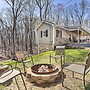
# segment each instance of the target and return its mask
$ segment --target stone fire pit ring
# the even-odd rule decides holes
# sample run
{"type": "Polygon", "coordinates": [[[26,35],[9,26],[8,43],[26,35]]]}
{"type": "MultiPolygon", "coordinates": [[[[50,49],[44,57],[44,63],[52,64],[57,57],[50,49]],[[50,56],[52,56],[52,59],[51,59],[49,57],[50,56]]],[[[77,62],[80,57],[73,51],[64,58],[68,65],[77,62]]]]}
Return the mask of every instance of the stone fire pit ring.
{"type": "Polygon", "coordinates": [[[27,69],[26,74],[26,76],[28,81],[33,83],[34,81],[36,84],[40,84],[48,82],[54,82],[56,78],[61,78],[61,69],[58,69],[60,68],[51,64],[38,64],[33,66],[32,67],[27,69]],[[39,68],[43,67],[43,65],[46,67],[48,67],[46,65],[50,66],[50,68],[53,67],[55,68],[49,72],[45,72],[41,73],[43,72],[38,72],[38,69],[41,69],[39,68]],[[35,66],[35,68],[33,67],[35,66]],[[36,68],[37,66],[38,68],[36,68]],[[39,65],[39,66],[38,67],[38,65],[39,65]],[[34,71],[33,69],[34,68],[34,71]]]}
{"type": "Polygon", "coordinates": [[[36,74],[49,74],[54,72],[58,70],[59,69],[55,66],[51,64],[36,64],[38,65],[33,65],[31,68],[32,72],[36,74]]]}

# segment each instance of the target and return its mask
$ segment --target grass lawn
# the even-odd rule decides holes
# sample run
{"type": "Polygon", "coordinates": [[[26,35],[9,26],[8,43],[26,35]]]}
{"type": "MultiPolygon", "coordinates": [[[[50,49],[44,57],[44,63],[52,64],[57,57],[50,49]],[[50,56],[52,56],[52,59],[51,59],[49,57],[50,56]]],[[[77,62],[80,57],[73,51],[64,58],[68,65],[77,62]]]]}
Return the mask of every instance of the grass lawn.
{"type": "MultiPolygon", "coordinates": [[[[84,63],[85,61],[85,59],[88,53],[88,50],[82,49],[65,49],[65,54],[66,58],[65,61],[68,62],[72,62],[73,58],[75,58],[75,62],[77,62],[84,63]]],[[[34,62],[35,64],[48,63],[49,63],[49,55],[52,53],[53,56],[55,53],[55,51],[49,51],[47,52],[46,52],[33,56],[34,62]]],[[[5,62],[0,62],[0,64],[11,64],[14,68],[15,64],[15,61],[3,61],[5,62]]],[[[57,64],[53,58],[52,60],[52,64],[59,66],[60,66],[60,62],[58,58],[57,60],[57,64]]],[[[30,63],[26,65],[30,67],[32,64],[30,63]]],[[[19,63],[18,66],[21,67],[23,66],[19,63]]],[[[27,60],[30,60],[30,57],[27,57],[27,60]]],[[[89,89],[86,90],[90,90],[90,88],[89,86],[90,86],[90,85],[88,86],[86,87],[89,88],[89,89]]],[[[81,88],[80,90],[82,90],[81,88]]],[[[65,88],[65,90],[66,90],[66,89],[65,88]]]]}
{"type": "MultiPolygon", "coordinates": [[[[65,52],[66,59],[64,60],[67,62],[72,62],[72,61],[75,57],[75,61],[78,62],[84,62],[86,57],[88,53],[88,51],[84,49],[66,49],[65,52]]],[[[55,51],[50,51],[46,52],[33,56],[34,62],[35,64],[48,63],[49,63],[49,56],[50,54],[54,55],[55,53],[55,51]]],[[[0,64],[11,64],[13,67],[15,65],[15,61],[11,60],[13,61],[8,61],[0,62],[0,64]]],[[[52,63],[55,64],[55,60],[52,59],[52,63]]],[[[30,57],[27,57],[27,60],[30,60],[30,57]]],[[[59,62],[59,60],[56,61],[59,62]]],[[[59,64],[59,63],[58,62],[58,64],[59,64]]]]}

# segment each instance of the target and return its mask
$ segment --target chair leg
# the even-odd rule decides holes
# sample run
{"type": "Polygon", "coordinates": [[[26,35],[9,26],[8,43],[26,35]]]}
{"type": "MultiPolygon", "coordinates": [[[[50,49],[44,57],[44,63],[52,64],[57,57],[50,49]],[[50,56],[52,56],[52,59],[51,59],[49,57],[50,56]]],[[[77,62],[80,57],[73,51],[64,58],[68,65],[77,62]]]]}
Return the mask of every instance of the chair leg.
{"type": "Polygon", "coordinates": [[[56,57],[55,59],[56,64],[57,62],[56,57]]]}
{"type": "Polygon", "coordinates": [[[25,65],[25,64],[22,60],[22,62],[24,73],[26,72],[25,65]]]}
{"type": "Polygon", "coordinates": [[[62,80],[62,87],[64,87],[64,83],[63,85],[64,80],[63,71],[61,75],[62,77],[61,76],[62,80]]]}
{"type": "Polygon", "coordinates": [[[27,90],[25,82],[23,77],[21,73],[20,75],[21,76],[25,89],[26,90],[27,90]]]}
{"type": "Polygon", "coordinates": [[[83,75],[83,82],[85,88],[85,75],[83,75]]]}
{"type": "Polygon", "coordinates": [[[20,90],[18,83],[15,77],[15,80],[18,90],[20,90]]]}
{"type": "Polygon", "coordinates": [[[32,59],[32,65],[34,65],[34,61],[32,59]]]}
{"type": "Polygon", "coordinates": [[[72,76],[74,79],[74,72],[72,72],[72,76]]]}
{"type": "Polygon", "coordinates": [[[16,60],[15,67],[16,67],[18,62],[16,60]]]}
{"type": "Polygon", "coordinates": [[[34,65],[33,57],[31,56],[32,65],[34,65]]]}
{"type": "Polygon", "coordinates": [[[51,54],[49,57],[49,62],[51,65],[51,54]]]}

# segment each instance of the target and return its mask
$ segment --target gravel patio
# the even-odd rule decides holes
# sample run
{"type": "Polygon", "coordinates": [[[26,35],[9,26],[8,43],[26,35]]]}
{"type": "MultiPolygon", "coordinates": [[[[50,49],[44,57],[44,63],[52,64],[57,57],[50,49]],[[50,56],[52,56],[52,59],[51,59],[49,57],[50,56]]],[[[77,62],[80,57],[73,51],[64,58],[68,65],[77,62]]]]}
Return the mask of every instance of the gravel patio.
{"type": "MultiPolygon", "coordinates": [[[[37,85],[33,83],[28,82],[26,79],[27,78],[24,78],[25,80],[26,85],[28,90],[85,90],[83,84],[82,79],[81,81],[82,77],[82,76],[78,74],[75,74],[75,78],[72,78],[72,74],[69,70],[69,72],[65,70],[64,71],[64,72],[66,76],[66,78],[64,80],[64,87],[62,87],[61,80],[59,79],[55,80],[55,82],[42,84],[41,85],[37,85]]],[[[5,90],[18,90],[16,85],[14,81],[10,86],[5,88],[5,90]]],[[[90,73],[86,76],[86,80],[87,84],[86,86],[87,90],[90,90],[90,73]]],[[[17,77],[18,83],[21,90],[24,90],[24,87],[22,82],[19,77],[17,77]]]]}

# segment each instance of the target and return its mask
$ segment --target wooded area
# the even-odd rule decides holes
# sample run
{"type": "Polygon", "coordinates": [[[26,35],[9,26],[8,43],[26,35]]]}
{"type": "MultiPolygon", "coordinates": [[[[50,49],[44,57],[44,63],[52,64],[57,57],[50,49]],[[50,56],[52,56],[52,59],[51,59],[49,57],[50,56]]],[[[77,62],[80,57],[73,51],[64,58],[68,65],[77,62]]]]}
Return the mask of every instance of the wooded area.
{"type": "Polygon", "coordinates": [[[29,53],[33,53],[33,49],[36,45],[35,42],[35,28],[39,22],[40,23],[43,20],[45,20],[56,23],[57,25],[64,26],[81,26],[88,27],[88,23],[90,20],[90,16],[89,11],[90,13],[90,8],[88,8],[88,7],[90,3],[85,0],[82,0],[81,3],[78,4],[76,3],[72,5],[67,6],[67,5],[71,0],[67,3],[64,5],[60,3],[59,3],[56,5],[54,5],[53,0],[5,0],[8,6],[7,8],[1,11],[0,12],[0,46],[0,50],[1,48],[3,53],[4,52],[7,56],[11,57],[12,54],[14,60],[15,56],[15,52],[19,50],[23,50],[28,52],[29,53]],[[87,14],[87,18],[86,16],[87,14]]]}

